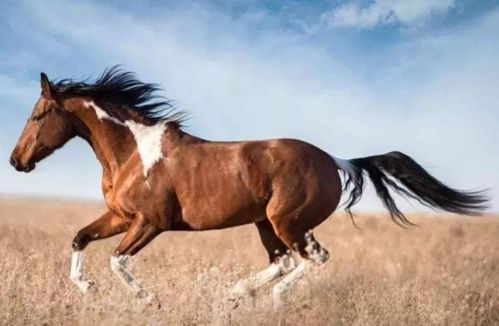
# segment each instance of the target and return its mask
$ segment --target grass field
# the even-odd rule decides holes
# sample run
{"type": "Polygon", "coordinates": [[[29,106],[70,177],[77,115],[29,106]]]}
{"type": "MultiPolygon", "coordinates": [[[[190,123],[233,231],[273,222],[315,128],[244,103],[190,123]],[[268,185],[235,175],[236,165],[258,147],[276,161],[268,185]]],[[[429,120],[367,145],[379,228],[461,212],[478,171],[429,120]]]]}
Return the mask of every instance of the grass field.
{"type": "Polygon", "coordinates": [[[68,279],[72,238],[78,230],[105,210],[100,204],[4,197],[0,199],[0,324],[8,325],[31,324],[41,325],[80,324],[133,325],[142,324],[189,325],[193,324],[288,325],[499,325],[499,217],[458,217],[447,215],[409,215],[420,227],[404,230],[393,224],[387,216],[366,213],[356,219],[360,230],[353,227],[348,217],[341,213],[336,214],[316,230],[317,237],[333,256],[325,266],[312,269],[288,294],[286,308],[278,313],[273,311],[270,284],[247,298],[236,308],[226,300],[227,289],[240,278],[267,266],[266,255],[253,225],[228,230],[198,233],[164,233],[132,260],[132,269],[148,289],[157,293],[162,308],[148,306],[136,300],[110,272],[109,256],[121,237],[92,243],[87,250],[86,274],[98,284],[94,291],[83,297],[68,279]]]}

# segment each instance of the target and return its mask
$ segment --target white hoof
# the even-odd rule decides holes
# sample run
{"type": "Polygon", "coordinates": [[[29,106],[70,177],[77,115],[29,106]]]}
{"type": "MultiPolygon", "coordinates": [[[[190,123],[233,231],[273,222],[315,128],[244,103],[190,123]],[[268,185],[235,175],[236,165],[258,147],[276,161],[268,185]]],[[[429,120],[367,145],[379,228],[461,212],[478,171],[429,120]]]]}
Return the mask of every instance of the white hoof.
{"type": "Polygon", "coordinates": [[[245,283],[246,282],[240,281],[233,286],[229,292],[229,297],[232,299],[237,299],[246,296],[250,294],[250,291],[245,283]]]}
{"type": "Polygon", "coordinates": [[[145,290],[143,290],[137,294],[137,298],[142,301],[142,302],[148,306],[154,307],[158,309],[162,308],[161,307],[161,304],[158,298],[154,293],[150,293],[145,290]]]}
{"type": "Polygon", "coordinates": [[[92,288],[95,284],[95,283],[91,281],[83,280],[79,279],[75,279],[71,278],[72,282],[76,285],[82,294],[85,295],[91,287],[92,288]]]}

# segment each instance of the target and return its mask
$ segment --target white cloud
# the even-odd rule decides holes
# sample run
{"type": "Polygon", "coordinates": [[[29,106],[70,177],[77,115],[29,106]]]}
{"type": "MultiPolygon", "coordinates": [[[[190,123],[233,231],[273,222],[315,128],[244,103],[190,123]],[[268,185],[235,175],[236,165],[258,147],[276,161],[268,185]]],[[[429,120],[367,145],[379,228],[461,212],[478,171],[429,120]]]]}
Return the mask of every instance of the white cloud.
{"type": "Polygon", "coordinates": [[[367,29],[372,28],[378,25],[388,24],[397,22],[408,26],[421,25],[436,14],[443,14],[454,8],[455,4],[455,0],[376,0],[367,7],[361,7],[357,2],[353,1],[333,9],[325,13],[321,17],[321,21],[326,23],[330,27],[355,27],[361,29],[367,29]]]}

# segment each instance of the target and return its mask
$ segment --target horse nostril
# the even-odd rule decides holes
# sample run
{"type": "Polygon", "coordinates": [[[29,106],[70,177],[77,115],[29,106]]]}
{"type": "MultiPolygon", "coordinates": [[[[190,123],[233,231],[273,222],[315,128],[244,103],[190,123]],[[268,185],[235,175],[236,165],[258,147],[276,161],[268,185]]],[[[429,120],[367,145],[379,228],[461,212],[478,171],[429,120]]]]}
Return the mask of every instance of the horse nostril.
{"type": "Polygon", "coordinates": [[[13,157],[11,157],[10,160],[10,164],[15,168],[17,168],[18,163],[16,159],[13,157]]]}

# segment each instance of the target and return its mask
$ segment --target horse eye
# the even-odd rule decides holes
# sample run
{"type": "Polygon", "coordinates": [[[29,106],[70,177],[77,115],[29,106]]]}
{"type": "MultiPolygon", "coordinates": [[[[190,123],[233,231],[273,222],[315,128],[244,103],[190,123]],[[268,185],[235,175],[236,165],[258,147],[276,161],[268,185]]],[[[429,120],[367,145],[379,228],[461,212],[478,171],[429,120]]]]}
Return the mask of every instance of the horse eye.
{"type": "Polygon", "coordinates": [[[45,115],[35,115],[37,116],[33,116],[32,119],[33,121],[37,121],[36,122],[41,120],[44,116],[45,115]]]}

